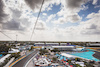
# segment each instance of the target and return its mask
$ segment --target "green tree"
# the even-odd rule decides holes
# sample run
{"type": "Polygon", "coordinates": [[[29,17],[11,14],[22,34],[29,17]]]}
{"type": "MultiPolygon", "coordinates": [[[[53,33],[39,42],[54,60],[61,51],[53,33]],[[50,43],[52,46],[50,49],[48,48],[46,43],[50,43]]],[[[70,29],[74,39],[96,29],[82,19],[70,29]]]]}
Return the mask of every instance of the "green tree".
{"type": "Polygon", "coordinates": [[[40,49],[40,55],[45,55],[43,54],[47,53],[49,52],[45,49],[40,49]]]}
{"type": "Polygon", "coordinates": [[[33,50],[34,48],[32,45],[31,48],[29,51],[33,50]]]}
{"type": "Polygon", "coordinates": [[[61,52],[57,49],[59,48],[54,48],[54,49],[50,51],[54,52],[61,52]]]}
{"type": "Polygon", "coordinates": [[[71,62],[71,60],[68,60],[69,65],[71,62]]]}
{"type": "Polygon", "coordinates": [[[54,56],[52,59],[53,62],[56,62],[57,60],[56,56],[55,58],[54,56]]]}
{"type": "Polygon", "coordinates": [[[0,45],[0,54],[2,52],[6,52],[4,53],[8,52],[8,51],[10,47],[5,45],[0,45]]]}
{"type": "Polygon", "coordinates": [[[76,67],[83,67],[78,64],[75,64],[76,67]]]}
{"type": "Polygon", "coordinates": [[[12,53],[11,57],[15,57],[16,58],[20,57],[20,52],[16,53],[12,53]]]}

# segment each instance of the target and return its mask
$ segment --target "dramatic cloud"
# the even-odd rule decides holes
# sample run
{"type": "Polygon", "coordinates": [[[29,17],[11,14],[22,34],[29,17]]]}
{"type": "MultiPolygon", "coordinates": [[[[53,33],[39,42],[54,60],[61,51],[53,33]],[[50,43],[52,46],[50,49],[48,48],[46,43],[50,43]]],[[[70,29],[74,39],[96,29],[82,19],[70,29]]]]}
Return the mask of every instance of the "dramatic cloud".
{"type": "MultiPolygon", "coordinates": [[[[25,0],[26,4],[35,12],[39,12],[39,10],[43,1],[43,0],[25,0]]],[[[42,11],[46,11],[44,10],[48,11],[53,9],[51,8],[54,6],[51,6],[55,4],[58,5],[60,4],[60,0],[55,1],[57,0],[44,0],[44,4],[43,3],[42,11]]]]}
{"type": "Polygon", "coordinates": [[[20,11],[16,9],[11,9],[12,13],[12,19],[11,20],[7,22],[2,25],[3,29],[12,30],[19,30],[20,28],[20,20],[19,19],[21,15],[21,11],[20,11]]]}
{"type": "Polygon", "coordinates": [[[20,31],[24,31],[28,29],[29,28],[31,28],[26,26],[31,26],[31,21],[30,23],[28,17],[24,17],[26,16],[22,17],[23,14],[22,11],[18,10],[20,9],[15,9],[9,8],[11,13],[10,12],[11,16],[11,19],[5,23],[2,24],[2,29],[5,30],[13,30],[14,31],[15,30],[20,31]]]}
{"type": "Polygon", "coordinates": [[[8,22],[3,24],[3,29],[8,30],[21,30],[25,29],[20,26],[21,24],[18,22],[12,19],[13,20],[9,21],[8,22]]]}
{"type": "Polygon", "coordinates": [[[66,16],[66,20],[68,17],[68,20],[66,21],[73,22],[77,22],[81,20],[81,17],[79,15],[75,14],[73,15],[66,16]]]}
{"type": "Polygon", "coordinates": [[[40,4],[41,5],[43,0],[25,0],[25,1],[29,6],[30,8],[34,10],[40,8],[40,4]]]}
{"type": "Polygon", "coordinates": [[[99,13],[92,13],[87,16],[87,18],[92,18],[90,19],[85,22],[83,22],[81,23],[82,27],[84,27],[81,33],[86,34],[87,34],[91,35],[89,34],[94,35],[98,35],[99,34],[100,36],[100,21],[99,23],[100,19],[99,20],[100,16],[100,11],[97,12],[99,13]]]}
{"type": "Polygon", "coordinates": [[[75,22],[79,22],[82,18],[78,15],[78,13],[80,10],[85,10],[88,9],[87,7],[84,7],[83,3],[84,4],[87,2],[86,0],[64,0],[64,1],[61,1],[62,4],[62,9],[57,13],[58,16],[63,16],[59,18],[57,21],[54,21],[54,23],[60,23],[61,22],[61,23],[65,23],[65,22],[72,22],[73,23],[74,22],[75,23],[75,22]],[[84,7],[84,8],[83,7],[84,7]],[[83,8],[83,9],[82,8],[83,8]]]}
{"type": "Polygon", "coordinates": [[[4,8],[4,4],[2,0],[0,0],[0,23],[2,23],[6,20],[5,19],[7,20],[7,16],[9,15],[5,14],[4,8]]]}
{"type": "Polygon", "coordinates": [[[81,6],[84,2],[84,0],[65,0],[65,3],[66,1],[65,7],[70,9],[73,10],[78,8],[81,7],[81,6]]]}
{"type": "MultiPolygon", "coordinates": [[[[100,9],[98,12],[99,6],[97,0],[44,0],[44,3],[42,8],[41,13],[37,22],[35,30],[35,34],[33,35],[32,40],[37,41],[39,40],[48,41],[46,40],[51,41],[100,41],[100,18],[100,9]],[[90,9],[91,9],[91,11],[87,11],[90,9]],[[91,8],[90,6],[91,4],[91,8]]],[[[43,0],[0,0],[0,31],[6,31],[3,33],[5,33],[9,36],[14,39],[16,39],[16,33],[18,36],[18,40],[29,40],[35,24],[39,10],[43,0]],[[7,34],[10,33],[12,34],[7,34]]],[[[7,37],[0,33],[0,40],[9,40],[7,37]]]]}
{"type": "Polygon", "coordinates": [[[88,29],[96,29],[97,27],[97,25],[93,24],[92,23],[88,29]]]}

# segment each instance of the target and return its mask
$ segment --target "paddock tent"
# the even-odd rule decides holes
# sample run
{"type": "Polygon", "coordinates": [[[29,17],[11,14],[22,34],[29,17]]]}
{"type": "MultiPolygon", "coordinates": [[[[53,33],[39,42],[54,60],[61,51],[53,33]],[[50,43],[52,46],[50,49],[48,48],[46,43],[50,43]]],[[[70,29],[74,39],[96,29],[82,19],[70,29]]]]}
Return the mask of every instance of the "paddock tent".
{"type": "Polygon", "coordinates": [[[61,55],[66,57],[69,58],[77,58],[74,56],[69,54],[63,53],[61,55]]]}

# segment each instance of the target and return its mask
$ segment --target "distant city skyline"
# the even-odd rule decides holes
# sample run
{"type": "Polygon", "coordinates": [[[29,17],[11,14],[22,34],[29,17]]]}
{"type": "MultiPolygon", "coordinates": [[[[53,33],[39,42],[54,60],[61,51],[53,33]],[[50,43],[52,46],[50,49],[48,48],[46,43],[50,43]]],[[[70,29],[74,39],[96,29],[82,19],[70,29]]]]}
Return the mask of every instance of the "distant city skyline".
{"type": "MultiPolygon", "coordinates": [[[[44,2],[41,13],[39,17],[39,19],[37,23],[36,28],[33,34],[31,41],[100,41],[100,0],[44,0],[44,2]]],[[[0,41],[4,41],[14,39],[12,40],[23,41],[29,41],[33,30],[34,24],[35,26],[36,19],[39,12],[40,8],[41,5],[43,0],[0,0],[0,41]],[[10,37],[7,37],[8,36],[10,37]]]]}

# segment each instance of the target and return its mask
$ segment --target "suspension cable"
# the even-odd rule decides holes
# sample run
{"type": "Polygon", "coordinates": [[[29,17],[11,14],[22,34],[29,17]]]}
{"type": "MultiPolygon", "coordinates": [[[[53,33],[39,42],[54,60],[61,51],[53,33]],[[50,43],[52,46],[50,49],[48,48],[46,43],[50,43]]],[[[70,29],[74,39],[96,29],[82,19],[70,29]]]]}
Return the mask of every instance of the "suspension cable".
{"type": "Polygon", "coordinates": [[[33,30],[31,35],[30,40],[31,41],[34,31],[36,27],[36,25],[40,15],[42,7],[44,3],[44,0],[42,2],[41,8],[40,6],[40,10],[37,17],[33,30]]]}

